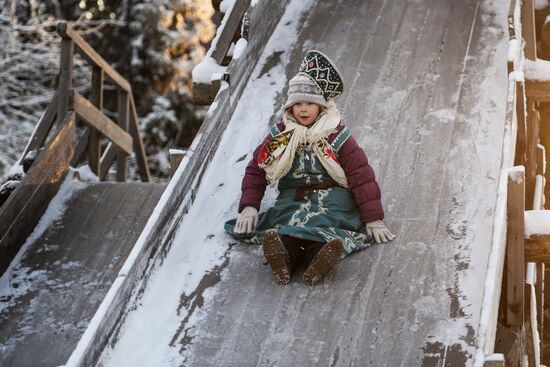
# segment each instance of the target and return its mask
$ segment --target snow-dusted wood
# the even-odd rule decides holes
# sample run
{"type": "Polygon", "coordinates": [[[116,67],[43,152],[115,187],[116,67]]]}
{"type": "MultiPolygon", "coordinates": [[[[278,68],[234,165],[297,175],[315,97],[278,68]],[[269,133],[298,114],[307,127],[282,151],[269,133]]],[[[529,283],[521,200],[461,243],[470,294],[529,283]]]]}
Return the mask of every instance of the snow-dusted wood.
{"type": "MultiPolygon", "coordinates": [[[[36,367],[57,366],[64,364],[112,283],[116,281],[120,269],[163,192],[165,185],[138,182],[85,184],[74,181],[67,183],[73,194],[69,197],[65,194],[66,202],[61,203],[54,198],[52,207],[54,215],[60,213],[43,231],[26,244],[26,250],[10,268],[5,276],[9,281],[0,282],[0,290],[3,295],[10,294],[10,302],[0,302],[0,342],[2,349],[0,356],[0,366],[36,367]]],[[[51,212],[44,219],[51,219],[51,212]]]]}
{"type": "Polygon", "coordinates": [[[225,14],[222,25],[218,30],[219,34],[212,43],[209,53],[212,58],[221,66],[222,62],[230,47],[233,39],[237,31],[244,14],[250,5],[250,0],[235,0],[233,6],[229,12],[225,14]]]}
{"type": "Polygon", "coordinates": [[[524,289],[525,279],[524,268],[525,264],[524,245],[524,222],[525,200],[525,174],[522,167],[518,167],[518,169],[510,173],[508,181],[508,195],[507,216],[508,220],[507,233],[506,269],[505,273],[507,288],[506,293],[507,297],[506,304],[506,319],[507,325],[519,328],[523,325],[524,309],[524,289]]]}
{"type": "Polygon", "coordinates": [[[99,179],[102,181],[106,180],[109,170],[112,164],[116,157],[117,153],[117,149],[115,145],[111,142],[109,142],[102,155],[100,160],[99,179]]]}
{"type": "Polygon", "coordinates": [[[219,89],[221,80],[229,81],[227,76],[224,76],[225,71],[222,66],[234,38],[238,30],[245,13],[250,5],[250,0],[235,0],[229,11],[225,14],[217,31],[216,37],[212,40],[210,48],[204,60],[195,69],[204,69],[204,74],[208,75],[207,80],[197,80],[199,74],[194,71],[193,90],[193,97],[194,103],[199,105],[212,103],[219,89]]]}
{"type": "Polygon", "coordinates": [[[185,151],[176,149],[170,149],[169,153],[171,169],[171,173],[170,177],[173,177],[182,160],[185,155],[185,151]]]}
{"type": "Polygon", "coordinates": [[[46,209],[50,200],[56,193],[67,171],[74,152],[75,136],[75,114],[71,113],[65,120],[54,138],[40,154],[17,188],[0,209],[0,274],[3,273],[24,242],[25,238],[30,234],[46,209]]]}
{"type": "Polygon", "coordinates": [[[74,110],[78,117],[85,121],[100,132],[113,143],[127,154],[132,154],[133,152],[132,137],[125,131],[121,128],[113,121],[96,108],[92,103],[81,96],[78,92],[74,91],[74,110]]]}

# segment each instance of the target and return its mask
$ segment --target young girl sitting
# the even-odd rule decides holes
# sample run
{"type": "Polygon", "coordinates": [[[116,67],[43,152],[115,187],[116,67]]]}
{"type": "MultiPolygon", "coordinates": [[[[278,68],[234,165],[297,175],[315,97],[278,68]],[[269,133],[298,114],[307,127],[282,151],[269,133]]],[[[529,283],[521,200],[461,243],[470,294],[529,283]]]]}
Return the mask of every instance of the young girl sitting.
{"type": "Polygon", "coordinates": [[[331,60],[320,51],[312,50],[306,53],[298,74],[289,81],[288,99],[283,108],[283,119],[256,149],[246,169],[242,184],[242,194],[239,205],[239,217],[225,223],[225,230],[234,237],[253,243],[263,243],[263,251],[278,284],[289,284],[291,274],[303,263],[306,268],[302,278],[307,285],[315,284],[336,265],[339,259],[355,251],[369,247],[374,242],[378,243],[390,241],[395,237],[386,227],[382,221],[384,214],[381,203],[381,193],[372,168],[368,163],[367,156],[352,136],[348,128],[341,124],[340,115],[333,99],[343,92],[343,82],[340,74],[331,60]],[[277,182],[280,193],[274,206],[258,216],[258,212],[267,184],[277,182]]]}

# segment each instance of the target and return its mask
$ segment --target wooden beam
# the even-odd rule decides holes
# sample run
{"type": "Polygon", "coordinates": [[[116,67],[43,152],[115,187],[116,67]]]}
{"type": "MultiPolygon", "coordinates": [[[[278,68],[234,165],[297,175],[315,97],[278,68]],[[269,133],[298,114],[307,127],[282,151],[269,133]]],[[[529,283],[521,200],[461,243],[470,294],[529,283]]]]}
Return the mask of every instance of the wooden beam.
{"type": "MultiPolygon", "coordinates": [[[[129,93],[123,90],[118,90],[118,124],[121,129],[128,132],[129,118],[129,93]]],[[[126,181],[127,175],[127,161],[128,155],[124,150],[120,149],[117,153],[117,181],[122,182],[126,181]]]]}
{"type": "Polygon", "coordinates": [[[117,149],[113,143],[109,143],[105,151],[101,157],[99,176],[100,181],[105,181],[110,168],[112,164],[116,157],[117,149]]]}
{"type": "Polygon", "coordinates": [[[505,367],[505,362],[504,355],[502,354],[492,354],[494,355],[486,356],[484,362],[483,367],[505,367]]]}
{"type": "Polygon", "coordinates": [[[536,80],[529,80],[529,79],[525,81],[525,89],[526,97],[532,99],[536,102],[550,102],[550,81],[536,80]]]}
{"type": "MultiPolygon", "coordinates": [[[[90,126],[90,131],[88,145],[88,163],[91,170],[95,175],[99,176],[100,153],[100,134],[96,129],[90,126]]],[[[90,101],[99,111],[103,111],[103,83],[104,75],[103,70],[94,66],[92,74],[92,83],[90,101]]]]}
{"type": "Polygon", "coordinates": [[[80,35],[77,31],[68,26],[66,22],[61,22],[57,24],[57,31],[63,38],[72,40],[77,46],[77,50],[92,66],[102,68],[105,74],[105,77],[119,87],[130,93],[131,91],[131,87],[128,81],[123,77],[102,58],[80,35]]]}
{"type": "Polygon", "coordinates": [[[506,262],[507,266],[505,274],[507,278],[507,313],[506,318],[508,326],[519,327],[523,325],[524,309],[524,285],[525,281],[524,263],[524,222],[525,200],[524,194],[525,190],[525,173],[523,167],[515,167],[508,177],[507,212],[508,222],[507,237],[506,262]]]}
{"type": "Polygon", "coordinates": [[[58,106],[58,90],[56,90],[52,99],[35,127],[27,145],[21,157],[21,162],[30,151],[37,149],[43,146],[47,137],[50,132],[52,127],[55,120],[56,115],[58,106]]]}
{"type": "Polygon", "coordinates": [[[77,129],[76,134],[76,142],[73,159],[71,161],[71,166],[75,167],[86,158],[89,136],[89,129],[77,129]]]}
{"type": "Polygon", "coordinates": [[[522,32],[522,36],[525,41],[524,51],[526,59],[532,60],[536,60],[536,48],[535,27],[534,4],[534,0],[521,0],[521,16],[522,32]]]}
{"type": "Polygon", "coordinates": [[[534,235],[530,237],[525,239],[525,260],[532,262],[542,262],[546,264],[550,264],[550,235],[534,235]]]}
{"type": "Polygon", "coordinates": [[[40,153],[35,162],[14,192],[10,195],[5,203],[0,208],[0,274],[4,272],[27,238],[38,223],[51,200],[57,192],[69,168],[74,149],[75,131],[75,115],[71,112],[61,124],[56,134],[45,149],[40,153]]]}
{"type": "Polygon", "coordinates": [[[132,138],[128,133],[123,130],[114,122],[97,109],[91,102],[87,100],[75,91],[74,94],[74,109],[79,118],[80,118],[102,133],[107,138],[115,144],[118,148],[122,149],[126,154],[133,154],[132,142],[132,138]]]}
{"type": "Polygon", "coordinates": [[[71,92],[73,83],[73,64],[74,42],[70,39],[62,39],[61,44],[60,62],[59,71],[59,76],[57,90],[58,98],[56,123],[58,126],[63,123],[69,109],[72,109],[70,105],[71,92]]]}
{"type": "Polygon", "coordinates": [[[138,166],[138,170],[140,174],[141,180],[144,182],[150,182],[151,180],[150,172],[148,166],[147,159],[144,148],[140,133],[138,116],[133,96],[134,95],[130,94],[130,133],[133,138],[133,145],[136,158],[136,162],[138,166]]]}
{"type": "Polygon", "coordinates": [[[526,110],[524,94],[524,86],[523,82],[517,81],[515,91],[516,89],[516,99],[517,131],[517,137],[515,157],[515,161],[514,163],[516,166],[521,165],[525,165],[526,155],[527,138],[526,117],[526,110]]]}

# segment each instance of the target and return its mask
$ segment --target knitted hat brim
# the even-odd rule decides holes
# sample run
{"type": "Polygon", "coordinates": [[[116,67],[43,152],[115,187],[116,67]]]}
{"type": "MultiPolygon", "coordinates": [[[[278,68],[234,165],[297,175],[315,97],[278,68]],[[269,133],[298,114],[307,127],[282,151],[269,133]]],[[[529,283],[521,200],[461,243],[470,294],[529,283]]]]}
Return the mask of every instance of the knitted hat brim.
{"type": "Polygon", "coordinates": [[[322,95],[317,95],[301,93],[293,93],[289,95],[287,100],[283,107],[283,110],[293,106],[294,104],[301,103],[314,103],[324,108],[328,107],[327,106],[327,102],[322,95]]]}

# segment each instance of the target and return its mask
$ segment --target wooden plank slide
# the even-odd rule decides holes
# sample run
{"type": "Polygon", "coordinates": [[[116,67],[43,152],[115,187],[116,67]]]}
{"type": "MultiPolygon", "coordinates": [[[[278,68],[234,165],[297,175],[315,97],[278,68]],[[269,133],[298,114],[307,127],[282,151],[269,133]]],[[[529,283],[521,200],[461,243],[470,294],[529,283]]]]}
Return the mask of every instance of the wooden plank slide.
{"type": "Polygon", "coordinates": [[[75,117],[74,112],[66,118],[63,125],[49,145],[41,153],[37,158],[35,163],[26,175],[18,187],[0,209],[0,273],[4,272],[17,253],[25,238],[30,234],[44,212],[51,198],[55,195],[69,168],[70,161],[74,152],[75,134],[75,117]]]}
{"type": "MultiPolygon", "coordinates": [[[[498,190],[504,190],[500,178],[511,163],[502,164],[508,83],[507,79],[508,1],[457,1],[411,2],[374,0],[345,2],[288,0],[277,2],[259,2],[251,9],[250,38],[245,53],[229,68],[230,84],[223,83],[193,147],[180,163],[172,181],[193,190],[184,191],[168,186],[166,201],[181,200],[186,210],[166,211],[170,230],[153,241],[159,247],[157,262],[145,263],[149,239],[120,275],[121,282],[112,288],[66,365],[187,365],[191,366],[300,365],[362,366],[367,365],[486,365],[502,363],[494,350],[493,319],[481,316],[494,307],[492,281],[499,282],[487,272],[493,243],[501,241],[499,232],[491,232],[505,217],[495,215],[498,190]],[[297,73],[305,49],[318,48],[332,57],[344,75],[346,92],[337,101],[348,127],[369,156],[381,186],[388,225],[399,236],[393,243],[375,246],[347,257],[318,287],[306,287],[300,280],[300,270],[287,287],[274,284],[259,247],[240,244],[222,231],[225,220],[235,217],[241,177],[251,152],[280,117],[279,108],[285,100],[287,81],[297,73]],[[192,182],[202,176],[199,187],[192,182]],[[251,78],[239,79],[246,72],[251,78]]],[[[274,201],[275,192],[267,191],[263,210],[274,201]]]]}
{"type": "MultiPolygon", "coordinates": [[[[223,82],[200,130],[160,198],[149,193],[82,190],[61,221],[70,232],[46,232],[40,245],[60,243],[57,255],[44,259],[60,272],[63,265],[83,269],[90,265],[83,257],[75,264],[57,263],[64,251],[78,251],[98,262],[90,277],[98,278],[100,299],[93,299],[92,314],[75,306],[77,328],[64,325],[62,336],[64,347],[43,344],[39,355],[52,351],[44,365],[88,366],[93,365],[276,366],[411,366],[503,366],[502,355],[494,350],[496,322],[494,297],[504,256],[490,261],[492,254],[503,254],[501,232],[504,217],[495,209],[506,184],[510,160],[502,142],[516,127],[506,125],[507,91],[508,0],[407,2],[394,0],[352,1],[283,0],[250,2],[250,40],[242,55],[227,67],[231,83],[223,82]],[[298,70],[305,50],[315,48],[329,54],[344,75],[346,93],[336,100],[346,124],[369,157],[382,190],[386,224],[398,235],[392,243],[376,245],[343,259],[319,285],[310,288],[302,283],[300,269],[287,287],[275,285],[258,246],[245,245],[224,234],[224,221],[235,217],[241,178],[252,152],[279,119],[288,81],[298,70]],[[101,209],[122,195],[143,198],[121,211],[101,209]],[[129,238],[124,251],[111,252],[121,237],[129,238]],[[144,228],[141,232],[126,235],[125,228],[144,228]],[[141,227],[127,224],[130,220],[141,221],[141,227]],[[72,240],[49,240],[60,235],[72,240]],[[119,217],[127,222],[110,222],[119,217]]],[[[126,132],[108,127],[107,120],[96,116],[97,107],[74,94],[75,112],[111,139],[128,155],[135,148],[126,132]]],[[[41,365],[28,347],[24,352],[16,342],[1,358],[1,365],[41,365]]],[[[13,307],[6,335],[15,332],[17,321],[32,319],[30,312],[13,307]]],[[[277,194],[271,187],[265,195],[263,210],[273,203],[277,194]]],[[[51,294],[71,281],[60,277],[52,283],[51,294]]],[[[38,255],[38,251],[13,272],[19,275],[38,255]]],[[[84,305],[88,287],[74,305],[84,305]]],[[[14,301],[32,303],[40,293],[35,296],[14,301]]],[[[38,272],[33,282],[42,282],[38,272]]],[[[15,340],[5,336],[1,343],[15,340]]],[[[84,276],[76,271],[73,279],[84,276]]]]}

